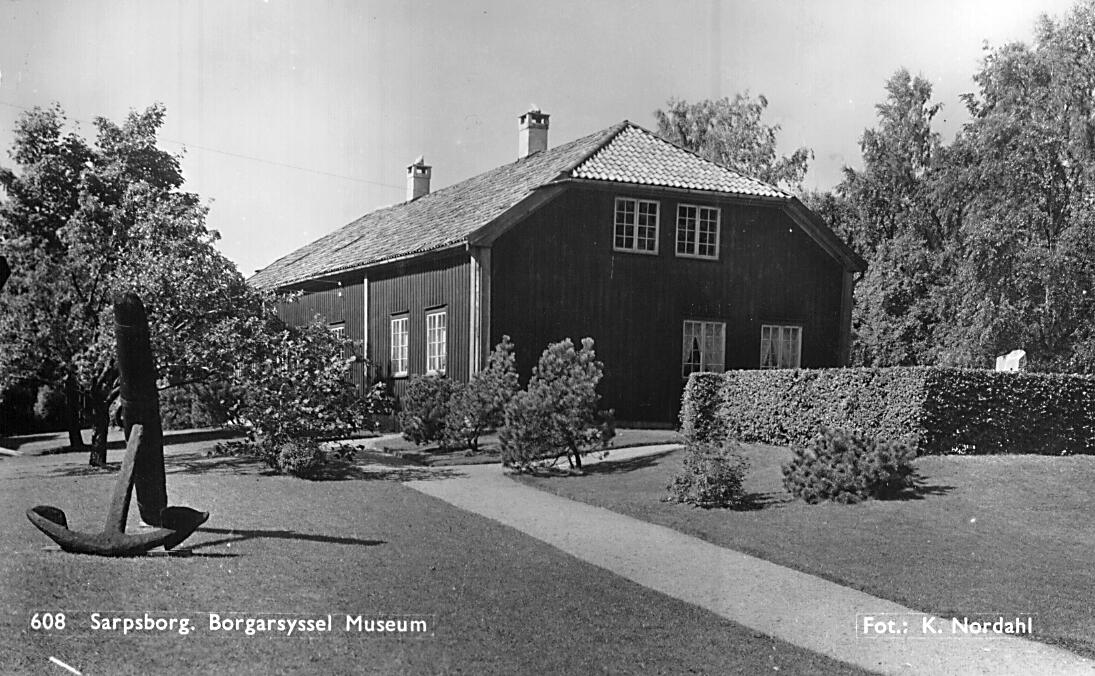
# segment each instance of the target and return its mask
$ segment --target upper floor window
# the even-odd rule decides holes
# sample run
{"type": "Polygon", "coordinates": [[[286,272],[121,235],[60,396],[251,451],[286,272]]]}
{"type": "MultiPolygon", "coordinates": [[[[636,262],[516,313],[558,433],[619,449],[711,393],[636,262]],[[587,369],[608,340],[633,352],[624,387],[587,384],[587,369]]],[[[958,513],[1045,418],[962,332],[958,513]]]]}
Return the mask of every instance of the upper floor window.
{"type": "Polygon", "coordinates": [[[616,198],[615,205],[614,250],[653,254],[658,254],[658,237],[659,203],[655,201],[629,198],[616,198]]]}
{"type": "Polygon", "coordinates": [[[704,371],[720,372],[724,370],[725,362],[725,323],[693,320],[685,320],[683,324],[683,340],[682,377],[687,377],[690,373],[704,371]]]}
{"type": "Polygon", "coordinates": [[[762,325],[761,330],[761,353],[760,364],[761,368],[800,368],[800,363],[802,327],[796,326],[762,325]]]}
{"type": "Polygon", "coordinates": [[[406,315],[391,318],[391,345],[390,350],[392,377],[407,376],[409,368],[409,319],[406,315]]]}
{"type": "Polygon", "coordinates": [[[678,256],[712,259],[718,259],[719,249],[720,211],[718,208],[684,204],[679,204],[677,211],[676,252],[678,256]]]}
{"type": "Polygon", "coordinates": [[[447,346],[447,335],[446,330],[447,312],[443,309],[429,312],[426,315],[427,359],[427,373],[435,373],[442,374],[446,372],[447,346]]]}

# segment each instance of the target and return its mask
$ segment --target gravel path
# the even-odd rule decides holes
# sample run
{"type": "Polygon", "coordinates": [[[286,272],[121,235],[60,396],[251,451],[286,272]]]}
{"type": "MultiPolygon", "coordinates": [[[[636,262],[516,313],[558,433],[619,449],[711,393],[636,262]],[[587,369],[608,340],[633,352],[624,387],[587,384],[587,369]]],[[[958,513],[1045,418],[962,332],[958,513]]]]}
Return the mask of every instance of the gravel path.
{"type": "MultiPolygon", "coordinates": [[[[922,637],[918,611],[834,583],[700,540],[667,528],[542,492],[509,479],[498,465],[462,467],[456,476],[439,480],[405,482],[411,488],[512,527],[587,562],[606,569],[649,588],[709,610],[738,623],[821,654],[877,672],[908,674],[1095,674],[1095,663],[1059,648],[1020,638],[922,637]],[[910,633],[890,638],[871,638],[856,634],[866,615],[885,620],[895,613],[910,621],[910,633]]],[[[613,451],[607,462],[623,460],[674,448],[667,445],[613,451]]],[[[940,618],[932,626],[945,624],[940,618]]]]}

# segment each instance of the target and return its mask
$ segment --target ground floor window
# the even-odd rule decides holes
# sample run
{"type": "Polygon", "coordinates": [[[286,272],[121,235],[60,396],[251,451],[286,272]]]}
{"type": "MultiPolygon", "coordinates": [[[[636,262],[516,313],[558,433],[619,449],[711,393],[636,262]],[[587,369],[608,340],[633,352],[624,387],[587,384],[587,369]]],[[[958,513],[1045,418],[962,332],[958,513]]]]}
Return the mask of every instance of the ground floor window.
{"type": "Polygon", "coordinates": [[[409,365],[409,317],[405,315],[391,318],[391,361],[392,377],[407,376],[409,365]]]}
{"type": "Polygon", "coordinates": [[[762,325],[761,332],[760,368],[800,368],[802,327],[798,326],[778,325],[762,325]]]}
{"type": "Polygon", "coordinates": [[[697,320],[685,320],[683,326],[682,377],[687,377],[690,373],[704,371],[722,372],[725,366],[725,323],[697,320]]]}
{"type": "Polygon", "coordinates": [[[437,373],[442,374],[446,372],[447,344],[447,335],[446,326],[447,318],[445,310],[436,310],[426,313],[427,349],[427,373],[437,373]]]}

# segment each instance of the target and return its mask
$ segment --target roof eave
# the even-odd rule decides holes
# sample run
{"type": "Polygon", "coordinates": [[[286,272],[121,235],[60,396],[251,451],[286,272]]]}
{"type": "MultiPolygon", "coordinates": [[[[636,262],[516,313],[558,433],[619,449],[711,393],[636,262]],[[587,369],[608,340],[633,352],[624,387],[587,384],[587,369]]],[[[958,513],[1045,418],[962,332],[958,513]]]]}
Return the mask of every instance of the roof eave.
{"type": "Polygon", "coordinates": [[[303,277],[294,278],[287,281],[279,281],[273,284],[257,287],[280,291],[303,285],[315,281],[322,281],[357,273],[364,273],[373,269],[421,258],[424,259],[442,256],[465,250],[467,245],[466,238],[460,239],[437,247],[371,261],[365,263],[346,266],[303,277]]]}

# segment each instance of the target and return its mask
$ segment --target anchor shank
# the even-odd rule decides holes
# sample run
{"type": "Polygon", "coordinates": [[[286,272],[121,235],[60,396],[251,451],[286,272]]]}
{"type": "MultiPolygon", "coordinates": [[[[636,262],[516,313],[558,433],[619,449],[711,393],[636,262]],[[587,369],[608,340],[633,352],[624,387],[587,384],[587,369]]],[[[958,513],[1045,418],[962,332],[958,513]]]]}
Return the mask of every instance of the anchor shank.
{"type": "Polygon", "coordinates": [[[128,439],[135,424],[143,425],[144,439],[134,458],[134,483],[139,511],[144,522],[156,526],[161,525],[161,512],[167,505],[166,483],[163,450],[163,437],[156,380],[155,365],[149,337],[147,314],[139,298],[133,292],[115,296],[114,303],[117,363],[119,374],[123,424],[128,439]]]}
{"type": "Polygon", "coordinates": [[[120,473],[117,478],[109,507],[104,530],[106,534],[124,533],[126,525],[133,487],[133,477],[135,461],[144,437],[143,425],[135,424],[131,429],[120,473]]]}

